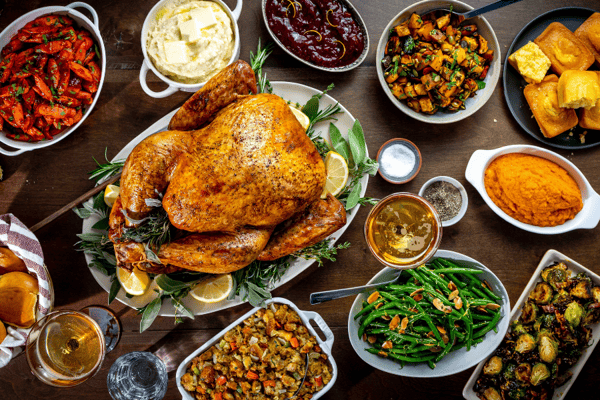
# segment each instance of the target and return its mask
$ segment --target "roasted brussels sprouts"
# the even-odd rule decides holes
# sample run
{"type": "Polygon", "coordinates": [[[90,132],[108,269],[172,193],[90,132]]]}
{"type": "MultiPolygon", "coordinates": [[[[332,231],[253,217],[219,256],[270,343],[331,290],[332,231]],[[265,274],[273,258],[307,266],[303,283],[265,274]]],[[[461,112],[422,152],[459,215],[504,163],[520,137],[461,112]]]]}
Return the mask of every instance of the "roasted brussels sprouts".
{"type": "Polygon", "coordinates": [[[556,318],[555,315],[551,314],[544,314],[538,318],[534,324],[534,330],[535,332],[539,332],[543,329],[551,329],[553,323],[556,318]]]}
{"type": "Polygon", "coordinates": [[[517,400],[525,399],[527,394],[527,392],[526,387],[517,385],[513,385],[513,387],[509,390],[508,391],[508,395],[510,399],[517,400]]]}
{"type": "Polygon", "coordinates": [[[530,294],[529,298],[538,304],[547,304],[551,301],[553,292],[549,284],[543,282],[539,282],[534,289],[530,294]]]}
{"type": "Polygon", "coordinates": [[[524,306],[520,317],[520,321],[524,324],[529,324],[536,320],[538,312],[538,308],[533,301],[527,301],[524,306]]]}
{"type": "Polygon", "coordinates": [[[501,371],[503,366],[502,360],[501,358],[497,356],[492,356],[486,363],[483,369],[484,374],[489,375],[496,375],[500,374],[501,371]]]}
{"type": "Polygon", "coordinates": [[[575,279],[572,280],[574,285],[569,292],[571,296],[577,297],[583,299],[591,299],[592,297],[591,291],[592,287],[591,280],[586,275],[582,273],[577,275],[575,279]]]}
{"type": "Polygon", "coordinates": [[[568,278],[570,277],[570,273],[564,263],[559,263],[544,269],[541,274],[542,279],[549,284],[556,290],[559,290],[564,287],[568,284],[568,278]]]}
{"type": "Polygon", "coordinates": [[[502,400],[502,398],[501,396],[495,388],[489,387],[483,392],[484,398],[486,400],[502,400]]]}
{"type": "Polygon", "coordinates": [[[530,383],[535,386],[539,385],[539,384],[550,377],[550,372],[548,368],[545,364],[541,363],[536,363],[533,367],[531,371],[530,379],[530,383]]]}
{"type": "Polygon", "coordinates": [[[516,365],[511,363],[510,365],[509,363],[503,373],[503,376],[506,381],[510,381],[515,379],[515,373],[516,365]]]}
{"type": "Polygon", "coordinates": [[[594,300],[594,302],[599,303],[600,303],[600,287],[596,286],[594,286],[591,290],[592,296],[594,300]]]}
{"type": "Polygon", "coordinates": [[[536,346],[536,342],[533,336],[527,333],[522,333],[524,334],[519,335],[515,345],[515,350],[520,353],[525,353],[533,350],[536,346]]]}
{"type": "Polygon", "coordinates": [[[583,317],[585,312],[582,306],[578,302],[572,301],[567,307],[564,314],[565,318],[571,327],[576,327],[580,325],[581,320],[583,317]]]}
{"type": "Polygon", "coordinates": [[[572,297],[570,295],[565,289],[558,291],[553,297],[551,301],[552,304],[567,304],[571,302],[572,301],[572,297]]]}
{"type": "Polygon", "coordinates": [[[531,371],[531,365],[528,363],[522,363],[517,366],[515,370],[515,375],[516,379],[522,382],[529,383],[530,379],[531,371]]]}
{"type": "Polygon", "coordinates": [[[528,332],[525,328],[521,322],[515,321],[511,324],[511,329],[514,334],[521,334],[528,333],[528,332]]]}
{"type": "Polygon", "coordinates": [[[544,330],[539,333],[538,338],[539,345],[538,346],[539,355],[541,360],[547,363],[552,363],[556,359],[558,352],[558,341],[554,337],[550,331],[544,330]]]}

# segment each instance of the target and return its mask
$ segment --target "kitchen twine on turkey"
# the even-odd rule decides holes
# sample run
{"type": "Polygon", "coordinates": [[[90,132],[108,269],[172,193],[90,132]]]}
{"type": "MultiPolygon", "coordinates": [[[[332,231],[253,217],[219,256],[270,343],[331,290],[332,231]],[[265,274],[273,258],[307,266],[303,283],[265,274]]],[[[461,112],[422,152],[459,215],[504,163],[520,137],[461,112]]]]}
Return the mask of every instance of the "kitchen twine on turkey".
{"type": "MultiPolygon", "coordinates": [[[[48,314],[53,306],[53,296],[51,292],[51,281],[46,268],[44,266],[44,260],[42,248],[38,240],[32,232],[17,218],[12,214],[0,215],[0,247],[7,247],[23,260],[29,272],[34,274],[37,278],[39,287],[39,293],[37,307],[37,320],[48,314]]],[[[30,329],[15,328],[6,324],[7,336],[0,345],[0,369],[8,364],[11,359],[18,354],[23,351],[30,329]]]]}

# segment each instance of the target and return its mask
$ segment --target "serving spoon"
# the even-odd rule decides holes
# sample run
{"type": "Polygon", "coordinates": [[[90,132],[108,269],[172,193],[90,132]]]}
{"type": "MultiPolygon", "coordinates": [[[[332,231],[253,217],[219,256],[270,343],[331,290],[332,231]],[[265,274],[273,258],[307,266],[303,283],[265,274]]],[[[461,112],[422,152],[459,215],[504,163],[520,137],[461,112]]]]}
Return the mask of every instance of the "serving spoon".
{"type": "Polygon", "coordinates": [[[431,16],[438,12],[450,13],[458,19],[459,23],[462,23],[463,21],[487,12],[495,10],[509,5],[518,2],[522,0],[500,0],[484,6],[467,12],[460,13],[446,8],[441,8],[435,9],[426,13],[421,19],[429,19],[428,16],[431,16]]]}

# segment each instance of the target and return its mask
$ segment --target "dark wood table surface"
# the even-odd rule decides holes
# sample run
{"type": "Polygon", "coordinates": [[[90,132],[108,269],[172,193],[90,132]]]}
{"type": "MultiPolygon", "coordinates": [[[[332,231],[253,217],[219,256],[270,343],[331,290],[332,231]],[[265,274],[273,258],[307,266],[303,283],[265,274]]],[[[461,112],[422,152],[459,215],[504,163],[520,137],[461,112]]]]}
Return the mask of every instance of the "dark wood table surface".
{"type": "MultiPolygon", "coordinates": [[[[490,149],[512,144],[541,145],[525,133],[513,119],[504,100],[502,80],[487,104],[473,116],[461,122],[449,125],[430,125],[413,120],[396,109],[384,94],[377,80],[375,48],[383,29],[391,17],[409,5],[411,1],[358,1],[354,3],[368,26],[371,43],[369,56],[361,66],[350,72],[341,74],[325,73],[306,67],[277,48],[267,62],[265,70],[271,80],[282,80],[304,84],[323,90],[332,81],[337,86],[330,94],[344,105],[362,124],[372,158],[383,143],[391,138],[404,137],[416,143],[424,157],[421,172],[412,182],[399,186],[387,183],[379,176],[370,179],[367,194],[378,198],[397,191],[417,192],[425,181],[437,175],[450,175],[463,183],[469,195],[469,209],[461,222],[444,230],[441,248],[464,253],[489,267],[503,282],[513,303],[517,300],[547,249],[556,249],[600,274],[600,228],[550,236],[528,233],[505,222],[491,210],[463,176],[471,153],[478,149],[490,149]]],[[[150,98],[142,91],[138,77],[143,57],[140,45],[140,32],[146,15],[155,4],[155,0],[87,0],[99,13],[101,30],[107,53],[107,73],[99,101],[89,117],[74,134],[53,146],[13,157],[0,156],[5,179],[0,183],[0,214],[13,213],[30,227],[94,186],[85,173],[95,167],[93,158],[102,159],[106,147],[109,158],[150,125],[183,103],[190,95],[181,92],[164,99],[150,98]]],[[[302,309],[319,312],[335,333],[333,355],[340,369],[337,382],[324,399],[458,399],[473,369],[445,378],[421,379],[397,377],[371,368],[356,355],[348,339],[347,320],[353,297],[314,306],[309,305],[309,293],[364,284],[383,267],[371,256],[361,232],[369,208],[362,208],[342,239],[352,243],[351,248],[340,253],[337,262],[329,262],[320,268],[312,266],[292,281],[274,291],[274,295],[290,299],[302,309]]],[[[175,325],[173,318],[160,318],[143,334],[138,333],[140,318],[134,310],[116,301],[109,306],[118,314],[123,327],[121,340],[116,349],[106,356],[101,371],[82,385],[67,390],[45,386],[31,374],[25,356],[19,356],[0,371],[0,399],[110,399],[106,386],[106,374],[117,357],[132,351],[151,351],[163,358],[169,372],[167,399],[181,398],[174,379],[177,365],[190,353],[252,307],[247,304],[175,325]]],[[[76,234],[81,232],[82,221],[70,212],[37,232],[54,283],[57,309],[77,309],[94,304],[107,305],[107,294],[96,282],[89,271],[82,253],[75,251],[76,234]]],[[[526,0],[485,16],[496,32],[503,54],[521,28],[534,17],[549,10],[567,5],[562,1],[526,0]]],[[[261,14],[259,0],[246,0],[239,22],[241,37],[241,59],[248,61],[250,52],[255,50],[258,38],[269,39],[261,14]]],[[[569,392],[568,398],[598,399],[600,351],[596,349],[569,392]]],[[[556,151],[570,160],[582,171],[596,191],[600,191],[600,147],[586,150],[556,151]]],[[[25,13],[42,6],[58,4],[67,5],[69,1],[8,0],[0,17],[0,30],[25,13]]],[[[600,8],[597,0],[570,0],[568,5],[600,8]]],[[[165,88],[158,78],[149,73],[150,86],[156,90],[165,88]]],[[[472,6],[482,6],[490,0],[470,0],[472,6]]]]}

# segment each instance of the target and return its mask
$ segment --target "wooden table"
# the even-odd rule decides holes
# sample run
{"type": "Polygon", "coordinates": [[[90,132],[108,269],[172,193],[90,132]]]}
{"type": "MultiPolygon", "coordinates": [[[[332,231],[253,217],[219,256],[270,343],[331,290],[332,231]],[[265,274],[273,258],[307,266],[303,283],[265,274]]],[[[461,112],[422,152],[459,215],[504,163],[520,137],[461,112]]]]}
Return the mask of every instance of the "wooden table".
{"type": "MultiPolygon", "coordinates": [[[[385,96],[377,80],[375,49],[380,34],[392,15],[409,5],[411,1],[354,1],[367,25],[371,39],[370,55],[359,68],[344,74],[323,73],[306,67],[277,48],[267,62],[265,70],[270,79],[297,82],[323,90],[332,81],[337,86],[330,94],[338,100],[362,123],[372,158],[384,142],[393,137],[404,137],[417,144],[423,156],[423,164],[419,175],[410,183],[400,186],[389,184],[378,175],[370,180],[367,194],[378,198],[397,191],[417,192],[425,181],[437,175],[448,175],[462,181],[469,195],[469,208],[462,222],[445,230],[441,247],[467,254],[491,268],[503,282],[514,304],[545,252],[553,247],[600,274],[600,228],[577,231],[557,236],[542,236],[517,229],[494,214],[464,177],[466,164],[473,151],[513,144],[541,145],[520,128],[509,113],[500,82],[489,102],[473,116],[462,122],[445,126],[428,125],[412,119],[398,111],[385,96]]],[[[154,0],[87,0],[99,13],[101,30],[108,56],[106,78],[98,104],[78,131],[56,145],[15,157],[0,157],[5,179],[0,184],[0,213],[13,213],[30,227],[94,186],[85,173],[95,168],[93,157],[101,161],[106,147],[109,159],[140,132],[185,101],[189,95],[181,92],[165,99],[153,99],[144,94],[137,79],[143,58],[140,46],[140,31],[146,15],[154,4],[154,0]]],[[[335,263],[327,262],[323,268],[312,267],[272,294],[293,300],[301,309],[319,312],[336,334],[333,354],[340,369],[338,381],[324,399],[459,399],[472,369],[450,377],[424,380],[398,377],[375,370],[360,360],[350,345],[347,332],[347,319],[353,297],[314,306],[309,305],[309,293],[364,284],[382,267],[371,255],[364,241],[362,229],[369,208],[362,208],[342,239],[353,243],[350,249],[342,251],[335,263]]],[[[248,310],[251,306],[245,305],[176,325],[173,318],[158,318],[148,332],[138,333],[140,318],[135,311],[116,301],[109,307],[117,313],[123,326],[122,338],[117,348],[107,356],[100,372],[81,386],[61,390],[44,385],[30,373],[25,357],[20,356],[0,371],[0,399],[110,399],[105,383],[108,369],[119,356],[132,351],[152,351],[164,360],[169,372],[169,386],[166,399],[180,398],[175,381],[175,369],[187,355],[248,310]]],[[[76,252],[74,246],[83,222],[73,213],[68,213],[37,233],[54,282],[57,309],[78,309],[91,304],[106,305],[107,296],[89,272],[82,253],[76,252]]],[[[518,31],[530,20],[543,12],[566,5],[563,1],[527,0],[486,16],[496,32],[501,48],[505,52],[518,31]]],[[[261,14],[259,0],[246,0],[240,17],[241,59],[249,60],[249,52],[255,50],[258,38],[269,39],[261,14]]],[[[568,398],[597,398],[600,355],[598,349],[591,357],[569,393],[568,398]]],[[[600,192],[600,148],[577,151],[557,151],[578,166],[596,190],[600,192]]],[[[23,14],[36,8],[69,1],[9,0],[0,16],[1,29],[23,14]]],[[[571,0],[568,5],[599,8],[597,0],[571,0]]],[[[165,86],[150,73],[149,80],[155,91],[165,86]]],[[[490,0],[470,0],[472,6],[482,6],[490,0]]]]}

